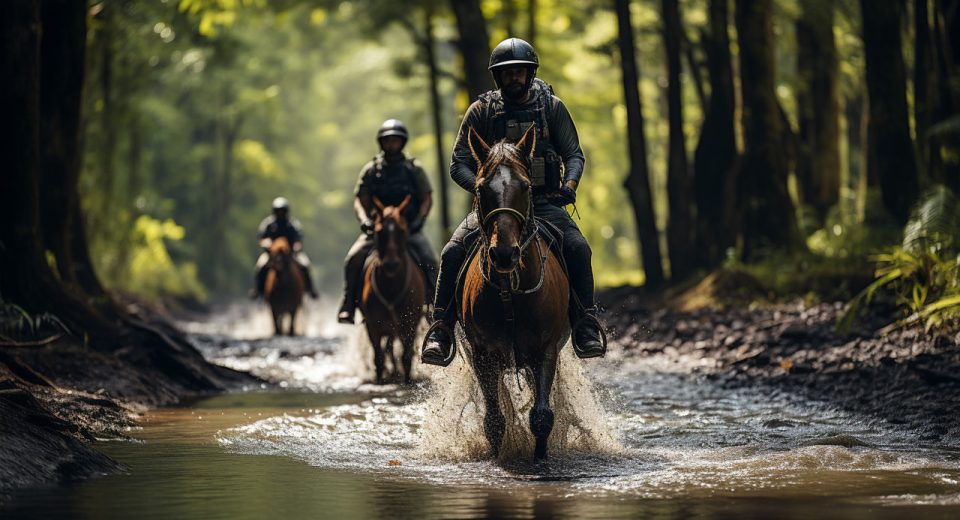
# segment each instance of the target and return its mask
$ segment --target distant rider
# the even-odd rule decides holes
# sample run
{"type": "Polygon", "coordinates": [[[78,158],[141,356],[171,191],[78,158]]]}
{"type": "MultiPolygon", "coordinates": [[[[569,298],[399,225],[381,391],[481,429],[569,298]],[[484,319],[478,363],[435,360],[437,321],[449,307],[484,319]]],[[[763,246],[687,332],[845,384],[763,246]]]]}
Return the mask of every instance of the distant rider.
{"type": "Polygon", "coordinates": [[[259,244],[264,250],[258,258],[256,265],[255,288],[251,295],[254,299],[263,295],[267,271],[266,266],[269,260],[269,249],[273,240],[279,237],[285,237],[291,246],[296,262],[301,268],[308,294],[315,300],[318,296],[313,284],[309,268],[310,262],[305,252],[302,251],[302,228],[298,219],[289,217],[290,211],[289,203],[285,197],[278,197],[273,200],[272,207],[272,214],[262,220],[258,229],[259,244]]]}
{"type": "Polygon", "coordinates": [[[437,277],[438,261],[430,243],[422,231],[427,216],[432,206],[432,188],[419,161],[402,151],[410,136],[404,124],[396,119],[389,119],[382,124],[377,133],[377,138],[381,151],[361,169],[355,191],[354,212],[360,223],[361,233],[350,249],[345,260],[344,289],[343,298],[338,314],[338,322],[352,324],[359,299],[358,290],[366,257],[373,247],[373,224],[374,197],[386,206],[398,206],[408,195],[412,199],[404,211],[404,216],[409,225],[408,247],[412,256],[425,276],[428,289],[432,290],[437,277]]]}

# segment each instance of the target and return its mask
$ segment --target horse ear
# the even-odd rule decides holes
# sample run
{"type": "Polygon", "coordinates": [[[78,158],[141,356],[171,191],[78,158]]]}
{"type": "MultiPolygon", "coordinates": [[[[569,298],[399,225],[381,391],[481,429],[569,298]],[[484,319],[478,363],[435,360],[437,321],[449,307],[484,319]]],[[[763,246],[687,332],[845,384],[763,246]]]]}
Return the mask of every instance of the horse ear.
{"type": "Polygon", "coordinates": [[[490,147],[471,126],[468,130],[468,144],[472,154],[478,165],[479,166],[485,163],[489,153],[490,147]]]}
{"type": "Polygon", "coordinates": [[[531,124],[525,133],[515,145],[527,160],[532,160],[536,146],[536,124],[531,124]]]}
{"type": "Polygon", "coordinates": [[[382,202],[377,196],[372,196],[372,200],[376,208],[381,211],[385,208],[385,206],[382,202]]]}
{"type": "Polygon", "coordinates": [[[404,209],[409,203],[411,199],[411,195],[408,194],[403,200],[397,207],[397,211],[401,213],[404,209]]]}

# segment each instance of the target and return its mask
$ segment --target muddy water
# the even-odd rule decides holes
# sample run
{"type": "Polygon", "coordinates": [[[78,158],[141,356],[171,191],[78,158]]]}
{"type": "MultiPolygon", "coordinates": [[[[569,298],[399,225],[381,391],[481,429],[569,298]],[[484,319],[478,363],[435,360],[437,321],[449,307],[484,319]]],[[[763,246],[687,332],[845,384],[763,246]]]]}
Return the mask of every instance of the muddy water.
{"type": "Polygon", "coordinates": [[[887,423],[763,388],[729,390],[689,374],[693,364],[665,362],[656,358],[628,359],[613,357],[586,365],[565,354],[554,398],[559,423],[551,440],[551,460],[537,464],[529,460],[531,442],[522,425],[530,397],[522,378],[510,373],[503,381],[503,392],[514,397],[504,460],[490,461],[478,418],[481,410],[470,373],[462,363],[441,371],[423,371],[415,388],[370,386],[366,347],[348,328],[315,323],[308,338],[257,340],[264,324],[235,310],[222,320],[192,326],[201,349],[216,362],[253,371],[285,385],[286,389],[228,395],[146,414],[142,430],[131,432],[140,442],[103,442],[99,447],[129,467],[127,473],[18,496],[1,517],[139,518],[601,517],[806,518],[954,518],[960,516],[960,451],[947,446],[923,445],[915,434],[887,423]]]}

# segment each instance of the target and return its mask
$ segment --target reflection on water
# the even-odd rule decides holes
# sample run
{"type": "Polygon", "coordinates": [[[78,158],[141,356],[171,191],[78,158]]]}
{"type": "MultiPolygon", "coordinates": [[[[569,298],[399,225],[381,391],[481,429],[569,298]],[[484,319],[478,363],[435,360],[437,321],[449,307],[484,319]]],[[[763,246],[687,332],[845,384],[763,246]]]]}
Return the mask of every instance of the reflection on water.
{"type": "MultiPolygon", "coordinates": [[[[488,460],[468,369],[456,364],[411,388],[369,386],[360,343],[340,339],[341,329],[324,338],[287,338],[273,341],[239,340],[206,331],[197,338],[207,357],[232,366],[246,366],[289,387],[286,391],[219,396],[184,407],[151,412],[135,435],[142,443],[101,443],[101,448],[128,466],[128,472],[71,486],[19,494],[0,517],[153,518],[590,517],[819,518],[954,518],[960,515],[960,453],[946,446],[922,446],[910,431],[763,388],[731,390],[690,375],[689,368],[654,358],[638,360],[611,358],[585,366],[566,353],[555,404],[568,428],[559,427],[549,462],[535,464],[524,455],[500,462],[488,460]]],[[[521,379],[506,377],[504,383],[515,396],[517,417],[523,415],[527,392],[521,379]]],[[[523,454],[524,438],[516,433],[517,453],[523,454]]]]}

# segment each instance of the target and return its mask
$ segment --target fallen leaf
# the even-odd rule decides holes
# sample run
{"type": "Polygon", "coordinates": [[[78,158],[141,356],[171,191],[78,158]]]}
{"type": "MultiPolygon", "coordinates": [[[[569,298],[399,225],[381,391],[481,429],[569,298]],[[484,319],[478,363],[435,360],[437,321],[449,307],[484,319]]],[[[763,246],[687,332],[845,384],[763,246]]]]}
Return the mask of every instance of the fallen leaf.
{"type": "Polygon", "coordinates": [[[388,464],[391,466],[399,466],[401,465],[401,461],[396,459],[392,459],[388,461],[388,464]]]}

